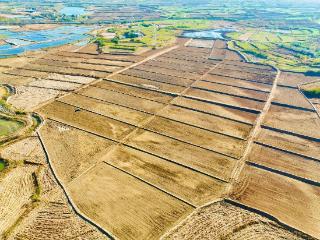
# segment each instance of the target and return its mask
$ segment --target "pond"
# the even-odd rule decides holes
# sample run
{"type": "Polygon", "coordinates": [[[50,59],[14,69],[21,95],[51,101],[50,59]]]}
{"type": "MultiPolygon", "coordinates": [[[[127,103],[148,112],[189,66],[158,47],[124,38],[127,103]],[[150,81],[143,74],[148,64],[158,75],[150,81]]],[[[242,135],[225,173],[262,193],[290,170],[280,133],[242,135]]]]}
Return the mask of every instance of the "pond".
{"type": "Polygon", "coordinates": [[[183,32],[182,36],[184,37],[193,38],[197,38],[214,39],[224,39],[224,34],[230,32],[234,32],[234,30],[230,29],[215,29],[213,30],[192,31],[187,31],[183,32]]]}
{"type": "Polygon", "coordinates": [[[65,7],[61,9],[59,13],[62,14],[69,16],[73,16],[71,15],[77,16],[82,15],[86,13],[85,8],[77,7],[65,7]]]}
{"type": "Polygon", "coordinates": [[[7,136],[15,132],[20,129],[24,126],[24,123],[19,121],[11,120],[3,118],[0,118],[0,137],[7,136]]]}
{"type": "Polygon", "coordinates": [[[8,44],[0,45],[0,58],[3,58],[23,53],[27,51],[31,51],[50,47],[54,47],[78,41],[87,39],[89,36],[86,34],[93,29],[95,28],[91,26],[78,26],[64,26],[58,27],[54,29],[19,32],[15,32],[8,30],[0,30],[0,35],[3,35],[8,40],[8,44]]]}
{"type": "Polygon", "coordinates": [[[2,159],[0,159],[0,172],[4,170],[7,165],[8,165],[6,161],[2,159]]]}

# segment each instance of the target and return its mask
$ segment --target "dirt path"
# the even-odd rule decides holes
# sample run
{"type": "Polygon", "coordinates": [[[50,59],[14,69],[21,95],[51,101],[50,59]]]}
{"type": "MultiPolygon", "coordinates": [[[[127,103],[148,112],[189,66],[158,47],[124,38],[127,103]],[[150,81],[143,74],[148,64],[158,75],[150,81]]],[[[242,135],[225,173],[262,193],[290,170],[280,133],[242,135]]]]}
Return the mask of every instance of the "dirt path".
{"type": "Polygon", "coordinates": [[[251,151],[254,141],[255,138],[259,133],[261,129],[261,123],[262,125],[264,119],[270,108],[272,100],[274,97],[276,90],[279,77],[281,72],[277,68],[277,74],[272,86],[269,96],[262,111],[256,120],[254,127],[249,136],[246,148],[242,157],[238,162],[231,176],[230,180],[230,184],[227,191],[228,195],[232,192],[234,184],[238,179],[245,165],[246,160],[248,156],[251,151]]]}

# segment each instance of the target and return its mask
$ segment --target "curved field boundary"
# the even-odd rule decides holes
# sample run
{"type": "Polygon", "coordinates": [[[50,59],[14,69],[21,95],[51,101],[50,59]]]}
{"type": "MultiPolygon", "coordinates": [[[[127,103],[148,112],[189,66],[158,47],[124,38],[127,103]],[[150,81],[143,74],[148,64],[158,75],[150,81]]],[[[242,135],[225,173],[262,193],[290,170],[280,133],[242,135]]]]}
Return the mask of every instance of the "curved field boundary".
{"type": "Polygon", "coordinates": [[[275,222],[281,226],[289,231],[298,235],[305,239],[311,240],[315,240],[317,239],[308,234],[300,230],[298,230],[294,228],[282,221],[268,213],[255,208],[251,207],[240,202],[235,200],[229,199],[231,198],[227,198],[223,200],[226,202],[235,206],[243,209],[257,214],[275,222]]]}
{"type": "Polygon", "coordinates": [[[306,178],[298,176],[295,175],[284,171],[279,170],[272,168],[259,164],[256,163],[251,161],[247,161],[246,164],[247,164],[254,167],[277,174],[285,176],[302,182],[319,187],[320,187],[320,182],[316,181],[306,178]]]}
{"type": "Polygon", "coordinates": [[[108,232],[102,227],[98,224],[93,221],[85,215],[78,209],[76,205],[73,201],[69,194],[60,181],[56,174],[54,167],[53,167],[47,151],[44,144],[40,133],[38,129],[36,132],[43,150],[45,154],[46,159],[49,167],[56,181],[63,191],[65,196],[66,196],[68,202],[72,209],[75,213],[78,216],[83,220],[93,226],[103,234],[110,238],[111,239],[116,239],[112,234],[108,232]]]}

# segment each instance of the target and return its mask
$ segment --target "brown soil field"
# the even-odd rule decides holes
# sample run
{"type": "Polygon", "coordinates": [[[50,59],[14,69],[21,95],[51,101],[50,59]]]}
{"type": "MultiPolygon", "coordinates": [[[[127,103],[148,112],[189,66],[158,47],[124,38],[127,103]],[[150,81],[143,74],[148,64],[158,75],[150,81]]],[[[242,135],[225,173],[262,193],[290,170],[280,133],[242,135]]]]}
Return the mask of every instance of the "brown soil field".
{"type": "Polygon", "coordinates": [[[162,68],[175,70],[179,69],[179,71],[183,72],[192,73],[203,74],[209,70],[211,68],[206,67],[202,66],[204,65],[200,63],[200,64],[195,63],[191,65],[189,64],[184,64],[185,61],[182,61],[182,63],[176,63],[168,61],[164,61],[155,59],[153,60],[151,60],[143,64],[145,66],[159,67],[162,68]]]}
{"type": "Polygon", "coordinates": [[[155,73],[166,74],[172,76],[178,77],[185,78],[189,79],[194,80],[198,79],[200,76],[199,74],[186,72],[182,72],[178,70],[174,69],[161,68],[159,67],[153,66],[149,66],[145,64],[141,64],[141,65],[135,67],[134,69],[145,71],[153,72],[155,73]]]}
{"type": "Polygon", "coordinates": [[[211,73],[223,76],[231,77],[241,79],[255,81],[270,84],[272,84],[275,78],[275,76],[271,74],[259,74],[244,72],[233,70],[215,69],[211,72],[211,73]]]}
{"type": "MultiPolygon", "coordinates": [[[[113,76],[108,78],[108,79],[115,80],[126,83],[131,84],[133,84],[140,87],[148,88],[156,90],[166,91],[172,93],[178,93],[182,92],[185,88],[185,87],[164,83],[154,81],[141,78],[134,77],[126,75],[120,74],[118,74],[113,76]]],[[[143,91],[148,91],[146,90],[140,90],[143,91]]]]}
{"type": "Polygon", "coordinates": [[[212,48],[214,45],[214,41],[212,40],[208,40],[196,39],[192,39],[191,42],[189,42],[187,46],[191,47],[204,48],[212,48]]]}
{"type": "Polygon", "coordinates": [[[210,54],[209,58],[213,60],[223,60],[225,59],[227,50],[226,49],[222,49],[214,48],[210,54]]]}
{"type": "Polygon", "coordinates": [[[16,69],[9,70],[4,73],[7,73],[13,75],[28,77],[39,78],[45,78],[49,75],[47,74],[49,73],[45,72],[24,69],[20,69],[16,68],[16,69]]]}
{"type": "Polygon", "coordinates": [[[300,93],[298,89],[286,88],[288,87],[282,87],[278,86],[274,97],[273,102],[291,106],[295,107],[308,109],[313,110],[313,108],[311,105],[304,96],[300,93]]]}
{"type": "Polygon", "coordinates": [[[28,31],[45,30],[54,29],[60,26],[56,24],[26,24],[28,25],[19,26],[19,28],[12,30],[14,31],[21,32],[28,31]]]}
{"type": "Polygon", "coordinates": [[[76,83],[83,84],[87,84],[91,82],[97,80],[94,78],[78,76],[64,75],[53,73],[52,73],[47,76],[47,79],[58,80],[63,81],[76,83]]]}
{"type": "Polygon", "coordinates": [[[14,106],[19,109],[22,109],[26,111],[31,111],[38,106],[62,94],[62,92],[60,91],[50,89],[46,89],[34,87],[26,87],[22,86],[16,88],[16,92],[18,92],[14,95],[9,97],[8,102],[14,106]]]}
{"type": "Polygon", "coordinates": [[[22,86],[31,82],[35,80],[35,78],[31,77],[26,77],[13,75],[2,73],[0,73],[1,83],[4,84],[4,83],[16,86],[22,86]]]}
{"type": "Polygon", "coordinates": [[[40,129],[41,138],[45,145],[51,161],[59,180],[66,184],[72,181],[78,177],[83,173],[98,163],[101,157],[107,153],[110,146],[114,144],[114,142],[107,140],[77,129],[58,123],[50,121],[46,121],[46,124],[40,129]]]}
{"type": "Polygon", "coordinates": [[[227,42],[222,40],[216,39],[218,40],[214,40],[214,46],[212,47],[219,49],[227,48],[227,42]]]}
{"type": "Polygon", "coordinates": [[[216,116],[195,111],[175,106],[170,105],[158,113],[158,115],[185,123],[200,127],[205,129],[242,138],[246,138],[248,135],[252,127],[252,125],[241,123],[227,119],[216,116]]]}
{"type": "Polygon", "coordinates": [[[258,64],[246,62],[240,61],[230,61],[226,60],[222,63],[225,65],[238,66],[242,66],[247,68],[260,69],[264,71],[266,70],[270,71],[274,71],[274,70],[271,66],[258,64]]]}
{"type": "Polygon", "coordinates": [[[147,131],[145,131],[140,129],[135,131],[126,142],[129,145],[164,158],[168,159],[172,161],[205,173],[212,176],[228,181],[230,177],[232,171],[236,163],[236,160],[214,152],[207,150],[175,140],[171,138],[147,131]]]}
{"type": "Polygon", "coordinates": [[[82,86],[81,84],[75,83],[66,82],[62,81],[50,80],[37,80],[27,84],[27,86],[44,88],[53,89],[59,90],[68,91],[74,90],[82,86]]]}
{"type": "Polygon", "coordinates": [[[241,208],[227,202],[221,201],[201,208],[197,210],[189,217],[180,224],[178,228],[175,228],[165,235],[163,239],[168,240],[184,239],[187,240],[209,240],[214,239],[237,240],[249,240],[247,239],[264,240],[266,239],[273,240],[289,239],[294,240],[301,240],[306,238],[300,232],[290,232],[280,225],[260,215],[241,208]]]}
{"type": "Polygon", "coordinates": [[[278,83],[280,85],[292,87],[296,87],[300,84],[304,83],[313,82],[320,79],[318,77],[314,77],[306,76],[303,74],[287,72],[281,72],[278,83]]]}
{"type": "Polygon", "coordinates": [[[82,53],[97,54],[99,53],[97,44],[94,43],[90,43],[82,47],[78,50],[77,51],[77,52],[82,53]]]}
{"type": "Polygon", "coordinates": [[[265,75],[274,74],[275,76],[276,72],[276,71],[272,69],[266,69],[252,68],[249,64],[248,66],[244,65],[239,66],[239,65],[230,64],[226,64],[222,63],[224,64],[220,64],[217,69],[222,69],[227,71],[228,70],[244,72],[252,73],[257,74],[261,74],[265,75]]]}
{"type": "Polygon", "coordinates": [[[175,105],[181,106],[183,107],[192,109],[215,115],[220,116],[238,121],[239,121],[252,124],[256,119],[258,114],[246,112],[231,108],[226,106],[222,106],[212,103],[205,102],[186,98],[182,97],[178,97],[174,99],[172,103],[175,105]]]}
{"type": "Polygon", "coordinates": [[[300,181],[253,167],[248,165],[247,164],[241,174],[240,181],[234,188],[233,198],[245,204],[266,212],[274,216],[285,223],[302,231],[310,234],[316,237],[320,238],[320,225],[318,220],[320,217],[320,210],[319,206],[320,202],[320,191],[319,187],[310,185],[300,181]]]}
{"type": "Polygon", "coordinates": [[[144,98],[164,103],[168,103],[174,98],[171,95],[155,91],[150,90],[148,89],[143,85],[144,88],[140,87],[131,86],[126,84],[118,83],[111,81],[107,80],[103,80],[93,85],[93,86],[105,89],[122,93],[142,98],[144,98]]]}
{"type": "Polygon", "coordinates": [[[206,81],[216,83],[233,86],[237,87],[241,87],[247,89],[256,90],[260,91],[269,92],[271,88],[271,85],[270,85],[242,80],[234,78],[227,77],[218,75],[211,74],[207,74],[203,79],[206,81]]]}
{"type": "Polygon", "coordinates": [[[226,136],[198,128],[187,125],[177,122],[159,117],[156,117],[146,125],[143,127],[152,131],[189,143],[211,150],[221,153],[226,154],[230,156],[238,158],[242,155],[242,151],[244,150],[245,141],[226,136]]]}
{"type": "Polygon", "coordinates": [[[142,57],[134,55],[121,55],[103,54],[96,54],[98,55],[93,54],[89,54],[73,52],[68,52],[64,51],[66,52],[58,52],[57,54],[58,56],[69,57],[75,57],[87,59],[94,59],[111,60],[129,62],[137,62],[143,59],[142,58],[142,57]]]}
{"type": "Polygon", "coordinates": [[[238,107],[243,108],[256,110],[258,111],[263,109],[264,105],[264,103],[259,101],[252,100],[238,97],[226,95],[226,94],[212,92],[198,89],[190,89],[183,95],[193,97],[200,99],[203,99],[208,101],[220,103],[238,107]]]}
{"type": "Polygon", "coordinates": [[[110,75],[111,71],[109,72],[100,72],[82,69],[67,67],[63,67],[44,65],[28,64],[23,67],[24,70],[30,70],[43,72],[48,73],[54,73],[70,75],[82,76],[89,77],[100,78],[104,78],[110,75]]]}
{"type": "Polygon", "coordinates": [[[244,58],[238,53],[237,52],[228,50],[226,53],[226,55],[225,60],[240,61],[244,61],[244,58]]]}
{"type": "Polygon", "coordinates": [[[138,110],[144,111],[148,113],[155,113],[157,112],[165,106],[165,104],[160,103],[153,101],[139,98],[112,91],[107,90],[93,87],[88,87],[78,91],[79,94],[98,99],[112,103],[118,104],[124,106],[138,110]]]}
{"type": "Polygon", "coordinates": [[[205,90],[209,90],[213,91],[227,94],[231,94],[239,96],[251,98],[259,100],[266,101],[268,97],[268,93],[261,92],[253,90],[251,90],[229,86],[213,83],[212,82],[198,81],[199,82],[195,82],[192,86],[194,88],[199,88],[205,90]]]}
{"type": "Polygon", "coordinates": [[[120,61],[114,60],[107,60],[96,58],[98,59],[92,58],[88,58],[90,59],[85,58],[73,57],[63,57],[56,55],[48,55],[42,56],[41,59],[46,60],[52,60],[69,62],[74,63],[84,63],[100,65],[112,66],[116,66],[123,67],[127,66],[131,64],[131,62],[120,61]]]}
{"type": "Polygon", "coordinates": [[[131,131],[132,131],[133,127],[129,125],[94,113],[89,112],[85,110],[76,111],[77,108],[67,104],[60,102],[56,101],[37,110],[37,112],[46,117],[46,118],[50,118],[79,128],[84,129],[103,136],[109,138],[119,140],[125,136],[131,131]]]}
{"type": "Polygon", "coordinates": [[[320,143],[316,141],[313,141],[294,136],[277,132],[265,129],[262,129],[258,137],[257,136],[257,141],[265,144],[289,151],[318,159],[319,159],[320,149],[320,143]]]}
{"type": "Polygon", "coordinates": [[[167,83],[182,86],[189,86],[195,81],[188,79],[170,76],[165,74],[154,73],[145,71],[137,70],[133,68],[122,72],[122,74],[123,74],[135,77],[140,78],[148,79],[153,81],[167,83]]]}
{"type": "Polygon", "coordinates": [[[249,156],[248,161],[284,172],[289,173],[293,175],[318,182],[320,182],[320,178],[319,174],[320,168],[320,162],[315,161],[305,158],[292,154],[266,147],[258,144],[254,144],[249,156]]]}
{"type": "Polygon", "coordinates": [[[209,63],[201,62],[197,62],[182,60],[178,59],[168,58],[164,56],[159,56],[151,62],[158,63],[156,62],[165,63],[168,65],[169,62],[171,67],[172,65],[174,68],[172,69],[179,69],[193,72],[202,73],[207,72],[214,63],[215,62],[209,63]]]}
{"type": "Polygon", "coordinates": [[[4,237],[3,235],[11,228],[25,211],[27,211],[29,205],[31,201],[30,197],[32,196],[35,191],[35,187],[33,182],[32,173],[36,170],[36,166],[20,166],[12,169],[7,175],[1,176],[0,201],[0,238],[3,239],[4,237]]]}
{"type": "Polygon", "coordinates": [[[122,68],[121,67],[115,66],[100,65],[84,63],[77,63],[62,61],[56,60],[52,60],[44,59],[46,60],[39,59],[41,60],[36,60],[31,62],[32,64],[41,65],[45,65],[60,67],[67,67],[79,69],[90,70],[105,72],[113,72],[118,70],[122,68]]]}
{"type": "Polygon", "coordinates": [[[124,107],[118,105],[112,104],[95,99],[80,95],[76,94],[71,94],[59,99],[61,101],[91,111],[110,117],[118,120],[126,122],[130,124],[137,125],[141,123],[145,119],[150,116],[149,114],[124,107]]]}
{"type": "Polygon", "coordinates": [[[224,192],[225,187],[225,183],[210,177],[176,164],[137,150],[127,147],[117,147],[104,157],[105,161],[112,165],[138,177],[149,183],[167,191],[176,196],[195,205],[201,205],[207,202],[220,198],[224,192]]]}
{"type": "Polygon", "coordinates": [[[97,222],[116,237],[122,239],[157,239],[169,228],[178,222],[193,210],[193,207],[131,176],[105,163],[101,163],[89,171],[76,182],[71,183],[68,187],[73,200],[81,211],[87,216],[97,222]]]}
{"type": "Polygon", "coordinates": [[[8,239],[8,240],[25,239],[40,240],[47,239],[45,240],[70,239],[80,239],[87,240],[91,239],[100,240],[104,240],[108,239],[89,224],[85,222],[77,216],[74,213],[70,208],[67,201],[61,192],[52,195],[49,200],[40,204],[24,218],[20,224],[15,229],[8,239]]]}
{"type": "Polygon", "coordinates": [[[42,149],[39,141],[37,137],[26,137],[28,138],[23,139],[5,147],[1,149],[1,157],[5,159],[10,160],[10,162],[15,162],[17,163],[21,161],[26,161],[38,164],[45,164],[45,162],[44,153],[42,149]]]}
{"type": "Polygon", "coordinates": [[[295,133],[320,139],[320,133],[317,131],[320,127],[320,120],[318,116],[315,112],[305,111],[273,105],[272,104],[263,124],[264,125],[295,133]]]}

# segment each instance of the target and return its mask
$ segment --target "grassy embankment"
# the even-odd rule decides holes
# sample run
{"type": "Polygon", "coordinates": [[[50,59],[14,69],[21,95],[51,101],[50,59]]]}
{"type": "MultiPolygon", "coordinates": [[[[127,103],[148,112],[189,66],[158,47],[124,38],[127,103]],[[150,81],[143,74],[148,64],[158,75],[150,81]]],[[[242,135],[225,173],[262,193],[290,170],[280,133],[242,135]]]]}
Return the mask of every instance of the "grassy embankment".
{"type": "Polygon", "coordinates": [[[227,36],[233,40],[230,45],[230,47],[240,51],[247,56],[248,59],[252,61],[256,61],[277,66],[279,69],[298,72],[304,72],[313,75],[320,74],[319,68],[320,66],[320,49],[317,42],[320,37],[320,30],[316,29],[289,30],[285,31],[266,31],[268,30],[261,31],[254,29],[247,29],[240,32],[228,33],[227,36]],[[245,34],[249,35],[248,39],[244,39],[245,34]]]}
{"type": "Polygon", "coordinates": [[[92,41],[98,44],[100,50],[105,51],[120,51],[135,52],[144,48],[159,48],[164,47],[171,44],[175,41],[176,37],[182,30],[203,29],[209,28],[211,21],[203,20],[188,20],[183,20],[185,21],[177,20],[149,21],[134,23],[130,25],[124,26],[115,25],[115,26],[106,30],[106,32],[113,33],[116,35],[112,38],[107,38],[103,37],[103,33],[98,34],[92,41]]]}

